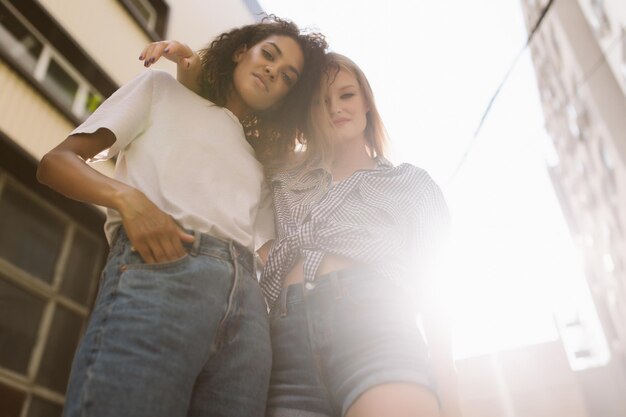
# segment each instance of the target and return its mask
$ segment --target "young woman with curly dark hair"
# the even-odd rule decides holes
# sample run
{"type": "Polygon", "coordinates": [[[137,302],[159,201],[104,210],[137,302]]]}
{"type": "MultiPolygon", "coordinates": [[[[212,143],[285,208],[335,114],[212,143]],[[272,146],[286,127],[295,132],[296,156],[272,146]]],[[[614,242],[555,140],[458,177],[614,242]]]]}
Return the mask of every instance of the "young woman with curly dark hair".
{"type": "Polygon", "coordinates": [[[191,92],[164,71],[147,70],[109,97],[89,118],[41,160],[37,179],[70,198],[104,206],[108,208],[105,229],[111,248],[89,324],[75,356],[64,409],[64,416],[126,416],[139,417],[208,416],[264,416],[271,361],[267,311],[254,271],[253,253],[274,234],[272,204],[264,182],[265,171],[253,148],[270,162],[292,147],[301,119],[283,116],[298,115],[319,75],[326,44],[321,34],[302,34],[294,24],[274,18],[222,34],[203,52],[203,98],[191,92]],[[115,178],[106,177],[84,163],[117,156],[115,178]]]}
{"type": "MultiPolygon", "coordinates": [[[[242,120],[248,140],[255,150],[259,159],[270,173],[282,167],[285,157],[289,158],[297,141],[303,141],[302,127],[306,121],[308,101],[319,79],[323,63],[323,55],[319,52],[326,49],[325,37],[318,33],[301,33],[296,25],[292,22],[271,15],[266,17],[261,25],[250,25],[221,34],[206,47],[195,52],[186,45],[176,41],[162,41],[151,43],[142,51],[140,58],[147,68],[162,56],[179,64],[177,77],[179,81],[197,93],[215,103],[223,106],[232,89],[236,62],[231,58],[239,48],[257,44],[270,36],[286,36],[295,40],[302,51],[306,65],[290,93],[278,103],[267,110],[255,112],[242,120]]],[[[273,47],[263,51],[271,55],[273,47]]]]}

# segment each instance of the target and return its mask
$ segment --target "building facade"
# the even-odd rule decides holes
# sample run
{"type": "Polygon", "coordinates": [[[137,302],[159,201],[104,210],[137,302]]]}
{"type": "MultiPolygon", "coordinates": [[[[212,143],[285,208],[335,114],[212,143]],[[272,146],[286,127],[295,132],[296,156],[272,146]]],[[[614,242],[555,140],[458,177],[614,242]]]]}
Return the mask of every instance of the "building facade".
{"type": "MultiPolygon", "coordinates": [[[[37,183],[35,175],[38,160],[49,150],[61,141],[105,99],[121,85],[145,69],[137,59],[144,46],[151,41],[170,38],[184,40],[194,49],[210,41],[213,36],[229,28],[253,22],[261,10],[256,1],[178,0],[106,0],[96,1],[64,0],[0,0],[0,415],[10,417],[60,416],[71,361],[96,292],[100,272],[108,249],[102,230],[105,215],[98,208],[68,200],[37,183]]],[[[112,172],[112,163],[99,163],[97,169],[108,174],[112,172]]],[[[175,72],[174,66],[163,63],[160,67],[175,72]]]]}
{"type": "MultiPolygon", "coordinates": [[[[577,371],[592,415],[612,416],[626,415],[622,393],[626,388],[626,2],[619,0],[557,0],[552,3],[530,47],[544,113],[546,130],[551,138],[559,160],[549,167],[550,175],[574,240],[580,252],[586,277],[602,330],[600,335],[593,331],[591,320],[584,312],[574,312],[568,317],[556,317],[571,368],[577,371]]],[[[544,0],[522,0],[527,27],[531,30],[548,2],[544,0]]]]}

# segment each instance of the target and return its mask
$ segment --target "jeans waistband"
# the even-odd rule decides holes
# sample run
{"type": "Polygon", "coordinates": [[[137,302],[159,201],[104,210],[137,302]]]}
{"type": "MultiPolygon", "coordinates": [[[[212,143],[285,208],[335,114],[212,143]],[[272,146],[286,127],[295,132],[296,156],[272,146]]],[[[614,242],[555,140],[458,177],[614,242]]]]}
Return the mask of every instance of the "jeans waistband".
{"type": "Polygon", "coordinates": [[[285,314],[287,305],[302,302],[306,297],[306,293],[312,291],[317,292],[322,291],[330,294],[336,298],[344,296],[346,292],[346,288],[352,285],[358,285],[367,280],[379,280],[384,279],[375,271],[369,268],[357,267],[335,271],[316,277],[314,281],[292,284],[283,289],[274,308],[281,308],[281,314],[285,314]]]}
{"type": "MultiPolygon", "coordinates": [[[[221,239],[202,232],[187,229],[187,233],[194,235],[194,241],[190,243],[183,242],[183,245],[191,256],[204,255],[229,260],[238,261],[243,266],[254,274],[254,257],[252,253],[249,249],[235,241],[221,239]]],[[[129,241],[126,233],[121,225],[116,232],[116,236],[112,248],[122,243],[129,241]]]]}

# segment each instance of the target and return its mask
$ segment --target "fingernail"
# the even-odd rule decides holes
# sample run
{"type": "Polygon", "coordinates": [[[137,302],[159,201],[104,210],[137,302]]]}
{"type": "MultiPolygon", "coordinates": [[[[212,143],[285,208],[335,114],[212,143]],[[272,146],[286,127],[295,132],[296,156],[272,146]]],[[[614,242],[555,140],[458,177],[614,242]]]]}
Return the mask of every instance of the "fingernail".
{"type": "Polygon", "coordinates": [[[140,55],[139,58],[139,60],[143,60],[144,59],[143,55],[140,55]]]}
{"type": "Polygon", "coordinates": [[[166,53],[170,52],[169,51],[169,48],[165,48],[164,51],[166,53]]]}
{"type": "Polygon", "coordinates": [[[151,63],[155,62],[155,58],[153,57],[154,58],[150,58],[149,62],[151,63]]]}

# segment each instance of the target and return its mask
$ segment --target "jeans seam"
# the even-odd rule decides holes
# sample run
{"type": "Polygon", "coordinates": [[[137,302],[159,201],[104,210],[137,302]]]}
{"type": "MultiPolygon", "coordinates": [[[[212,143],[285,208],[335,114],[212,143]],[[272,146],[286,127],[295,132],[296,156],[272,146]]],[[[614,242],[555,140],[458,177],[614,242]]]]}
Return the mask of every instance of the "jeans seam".
{"type": "Polygon", "coordinates": [[[311,315],[311,307],[307,299],[307,293],[305,290],[304,295],[305,318],[307,323],[307,328],[308,338],[317,374],[318,380],[326,395],[330,408],[336,413],[339,409],[335,397],[332,392],[328,379],[328,376],[320,347],[317,342],[315,327],[311,315]]]}
{"type": "Polygon", "coordinates": [[[93,368],[98,358],[102,351],[101,349],[107,322],[115,306],[115,300],[117,296],[119,286],[123,272],[116,272],[117,277],[117,281],[110,294],[111,302],[104,312],[102,322],[98,331],[95,336],[93,352],[90,352],[88,362],[85,368],[85,385],[82,391],[80,405],[81,415],[85,417],[88,408],[92,405],[92,399],[88,397],[90,393],[89,391],[90,385],[93,375],[93,368]]]}
{"type": "Polygon", "coordinates": [[[231,242],[229,247],[231,254],[233,269],[232,279],[233,283],[228,295],[227,304],[215,334],[213,342],[211,346],[207,360],[207,362],[215,352],[219,351],[222,345],[222,338],[226,330],[226,328],[229,324],[230,318],[233,313],[233,306],[235,299],[235,294],[239,286],[238,271],[238,264],[234,246],[231,242]]]}

